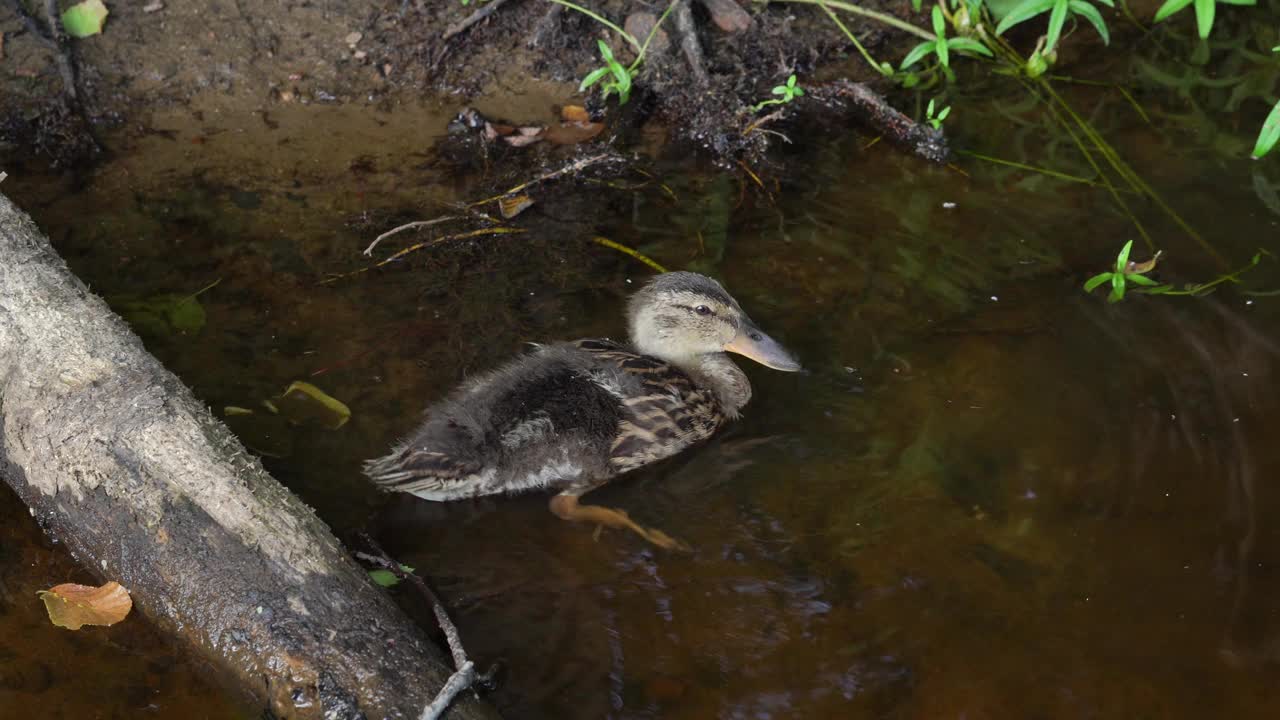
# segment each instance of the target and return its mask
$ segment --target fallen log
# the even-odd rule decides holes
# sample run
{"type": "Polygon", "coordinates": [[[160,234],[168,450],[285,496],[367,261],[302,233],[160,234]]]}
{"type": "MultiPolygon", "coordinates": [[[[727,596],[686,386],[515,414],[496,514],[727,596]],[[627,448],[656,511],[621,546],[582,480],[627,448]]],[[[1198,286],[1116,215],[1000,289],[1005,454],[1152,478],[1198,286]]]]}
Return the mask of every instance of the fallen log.
{"type": "MultiPolygon", "coordinates": [[[[30,219],[0,193],[0,474],[18,493],[41,523],[94,573],[127,586],[138,609],[265,703],[275,716],[293,718],[417,718],[451,675],[439,652],[351,558],[322,521],[294,495],[277,483],[191,392],[146,351],[125,323],[74,277],[30,219]]],[[[447,716],[461,719],[497,718],[489,707],[463,695],[447,716]]]]}

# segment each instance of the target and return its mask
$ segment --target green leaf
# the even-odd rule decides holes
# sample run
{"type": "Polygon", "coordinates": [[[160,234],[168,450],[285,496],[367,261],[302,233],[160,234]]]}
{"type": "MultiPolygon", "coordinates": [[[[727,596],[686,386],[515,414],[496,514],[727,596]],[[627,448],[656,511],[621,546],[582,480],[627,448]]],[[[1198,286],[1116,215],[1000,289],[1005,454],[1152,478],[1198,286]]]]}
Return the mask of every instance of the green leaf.
{"type": "Polygon", "coordinates": [[[934,112],[935,108],[935,99],[930,99],[929,103],[926,109],[926,117],[933,117],[934,112]]]}
{"type": "Polygon", "coordinates": [[[600,54],[606,62],[616,62],[610,47],[602,40],[598,40],[598,46],[600,54]]]}
{"type": "Polygon", "coordinates": [[[1256,0],[1217,0],[1222,4],[1226,4],[1238,6],[1256,6],[1256,0]]]}
{"type": "MultiPolygon", "coordinates": [[[[374,582],[383,587],[393,587],[402,581],[392,570],[383,569],[375,569],[368,571],[369,576],[374,582]]],[[[414,572],[414,568],[401,564],[400,568],[403,572],[410,573],[414,572]]]]}
{"type": "Polygon", "coordinates": [[[86,0],[67,9],[61,16],[61,21],[64,28],[69,35],[79,38],[88,37],[100,33],[109,11],[100,0],[86,0]]]}
{"type": "Polygon", "coordinates": [[[1087,292],[1091,292],[1101,285],[1110,280],[1113,273],[1107,272],[1105,273],[1101,273],[1089,279],[1084,285],[1084,290],[1087,292]]]}
{"type": "Polygon", "coordinates": [[[166,313],[168,321],[173,328],[183,333],[195,333],[202,329],[206,323],[207,315],[199,300],[194,296],[187,296],[178,300],[168,307],[166,313]]]}
{"type": "Polygon", "coordinates": [[[1068,0],[1055,0],[1050,16],[1046,37],[1045,52],[1051,52],[1055,49],[1063,28],[1067,16],[1067,12],[1069,5],[1068,0]]]}
{"type": "Polygon", "coordinates": [[[1125,276],[1121,273],[1112,273],[1112,290],[1108,298],[1109,302],[1117,302],[1123,299],[1125,292],[1125,276]]]}
{"type": "Polygon", "coordinates": [[[1089,3],[1082,0],[1069,0],[1069,7],[1076,14],[1084,18],[1093,25],[1098,33],[1104,41],[1104,44],[1109,45],[1109,32],[1104,20],[1098,10],[1089,3]]]}
{"type": "Polygon", "coordinates": [[[953,50],[977,53],[988,57],[992,57],[992,51],[979,41],[969,38],[952,38],[947,41],[949,48],[953,50]]]}
{"type": "Polygon", "coordinates": [[[312,384],[304,381],[293,381],[275,401],[278,410],[293,423],[300,424],[316,423],[332,430],[336,430],[342,427],[349,421],[351,414],[350,408],[344,403],[312,384]]]}
{"type": "Polygon", "coordinates": [[[383,569],[375,569],[368,572],[371,579],[380,586],[385,587],[392,587],[396,585],[401,581],[399,577],[389,570],[383,569]]]}
{"type": "Polygon", "coordinates": [[[1191,0],[1167,0],[1157,11],[1154,17],[1154,22],[1160,22],[1186,7],[1193,1],[1191,0]]]}
{"type": "Polygon", "coordinates": [[[950,113],[952,108],[949,106],[945,108],[938,114],[936,119],[940,122],[944,121],[950,113]]]}
{"type": "Polygon", "coordinates": [[[1116,266],[1116,274],[1123,276],[1125,270],[1127,266],[1129,256],[1132,248],[1133,243],[1132,239],[1125,244],[1117,257],[1116,266]]]}
{"type": "Polygon", "coordinates": [[[1141,286],[1155,286],[1159,284],[1157,282],[1145,276],[1132,273],[1126,275],[1127,280],[1141,286]]]}
{"type": "Polygon", "coordinates": [[[789,92],[789,88],[785,86],[776,86],[771,90],[771,94],[778,95],[785,95],[789,92]]]}
{"type": "Polygon", "coordinates": [[[1194,0],[1194,7],[1199,37],[1203,40],[1209,36],[1214,20],[1216,0],[1194,0]]]}
{"type": "Polygon", "coordinates": [[[911,66],[933,51],[937,43],[934,41],[926,41],[919,44],[912,49],[904,59],[901,66],[904,68],[911,66]]]}
{"type": "Polygon", "coordinates": [[[943,69],[949,68],[949,53],[948,42],[945,38],[945,24],[940,8],[935,6],[933,10],[934,24],[937,36],[934,47],[935,52],[943,69]]]}
{"type": "Polygon", "coordinates": [[[1110,8],[1114,9],[1115,7],[1113,0],[1095,0],[1098,2],[1110,8]]]}
{"type": "Polygon", "coordinates": [[[632,84],[632,79],[628,70],[616,62],[611,62],[609,67],[615,79],[615,88],[619,95],[619,104],[624,105],[628,102],[632,84]]]}
{"type": "Polygon", "coordinates": [[[804,88],[796,86],[793,91],[793,97],[800,97],[805,95],[804,88]]]}
{"type": "Polygon", "coordinates": [[[579,87],[580,92],[589,88],[596,83],[610,71],[609,67],[605,66],[597,69],[586,76],[582,81],[579,87]]]}
{"type": "Polygon", "coordinates": [[[1268,154],[1280,139],[1280,103],[1277,103],[1273,108],[1264,122],[1252,153],[1252,158],[1260,158],[1268,154]]]}
{"type": "Polygon", "coordinates": [[[996,30],[996,34],[1002,34],[1008,29],[1048,10],[1053,6],[1055,0],[1025,0],[1009,12],[999,23],[996,30]]]}

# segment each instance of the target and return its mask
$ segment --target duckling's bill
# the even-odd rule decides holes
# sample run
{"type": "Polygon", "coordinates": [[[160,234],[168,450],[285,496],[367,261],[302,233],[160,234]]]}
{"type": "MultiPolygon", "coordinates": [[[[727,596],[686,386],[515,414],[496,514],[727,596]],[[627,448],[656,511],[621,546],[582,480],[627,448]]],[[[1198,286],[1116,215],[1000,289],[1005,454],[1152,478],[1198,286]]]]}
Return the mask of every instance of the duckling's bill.
{"type": "Polygon", "coordinates": [[[748,320],[741,324],[735,337],[724,346],[724,350],[740,354],[772,369],[787,372],[796,372],[802,369],[800,363],[780,344],[748,320]]]}

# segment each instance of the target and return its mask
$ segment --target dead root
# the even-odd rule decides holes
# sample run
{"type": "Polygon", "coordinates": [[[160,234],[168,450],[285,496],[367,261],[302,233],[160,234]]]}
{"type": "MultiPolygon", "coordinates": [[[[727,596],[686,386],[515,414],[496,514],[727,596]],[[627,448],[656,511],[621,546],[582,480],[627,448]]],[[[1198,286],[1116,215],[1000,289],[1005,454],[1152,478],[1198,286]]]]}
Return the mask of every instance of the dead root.
{"type": "Polygon", "coordinates": [[[811,91],[814,96],[825,100],[830,104],[847,109],[863,124],[899,147],[919,157],[937,164],[946,164],[950,157],[950,150],[945,135],[941,130],[919,123],[892,107],[884,97],[866,85],[845,80],[839,80],[811,91]]]}

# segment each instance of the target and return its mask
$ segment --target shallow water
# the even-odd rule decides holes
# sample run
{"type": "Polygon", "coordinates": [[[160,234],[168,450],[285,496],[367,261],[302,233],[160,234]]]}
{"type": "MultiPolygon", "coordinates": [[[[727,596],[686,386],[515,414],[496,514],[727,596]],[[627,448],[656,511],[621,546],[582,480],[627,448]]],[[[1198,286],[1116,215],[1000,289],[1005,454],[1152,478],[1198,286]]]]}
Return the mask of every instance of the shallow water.
{"type": "MultiPolygon", "coordinates": [[[[395,267],[317,286],[319,280],[364,266],[358,250],[394,224],[446,213],[440,203],[478,197],[498,177],[450,172],[421,128],[443,128],[452,106],[407,109],[300,108],[263,118],[191,118],[175,110],[70,195],[57,179],[5,182],[81,276],[108,299],[212,289],[200,295],[208,323],[192,334],[143,329],[150,348],[212,405],[258,409],[227,420],[277,476],[341,533],[370,526],[398,559],[423,571],[447,599],[475,660],[505,665],[505,682],[490,698],[511,718],[996,718],[1273,717],[1279,704],[1280,629],[1272,605],[1280,586],[1275,478],[1280,456],[1266,429],[1280,418],[1273,387],[1280,342],[1276,297],[1223,292],[1206,298],[1134,298],[1114,306],[1080,291],[1082,280],[1108,266],[1135,229],[1102,190],[960,157],[952,168],[931,168],[853,133],[821,144],[801,142],[767,195],[743,176],[666,159],[655,166],[670,190],[581,188],[594,211],[556,194],[530,211],[533,222],[577,231],[457,241],[422,251],[395,267]],[[666,265],[716,274],[763,327],[795,350],[810,372],[791,376],[747,366],[756,394],[743,419],[706,446],[589,495],[691,543],[692,555],[665,554],[619,532],[601,534],[554,519],[539,495],[441,505],[378,496],[357,469],[411,427],[424,404],[532,341],[620,333],[624,298],[650,272],[630,259],[587,242],[591,231],[639,248],[666,265]],[[339,431],[290,424],[260,406],[297,378],[313,382],[352,407],[353,420],[339,431]]],[[[1280,253],[1266,193],[1276,162],[1250,163],[1223,138],[1252,137],[1266,106],[1213,116],[1221,130],[1179,121],[1186,99],[1147,83],[1153,126],[1107,90],[1080,87],[1069,95],[1227,262],[1221,265],[1150,204],[1131,205],[1163,250],[1166,278],[1196,282],[1245,263],[1259,247],[1280,253]]],[[[71,561],[40,545],[34,523],[4,523],[19,550],[0,556],[6,611],[0,627],[11,668],[29,667],[51,642],[65,647],[57,671],[4,673],[0,704],[37,702],[54,717],[80,714],[78,677],[111,677],[92,716],[248,716],[239,700],[203,683],[139,622],[76,636],[43,625],[27,590],[77,577],[71,561]]],[[[948,122],[958,148],[1084,173],[1033,111],[1009,126],[1021,97],[974,82],[948,122]]],[[[1248,290],[1280,288],[1277,263],[1265,262],[1245,277],[1248,290]]],[[[427,621],[413,592],[395,589],[407,608],[427,621]]],[[[5,495],[4,513],[20,520],[16,499],[5,495]]]]}

